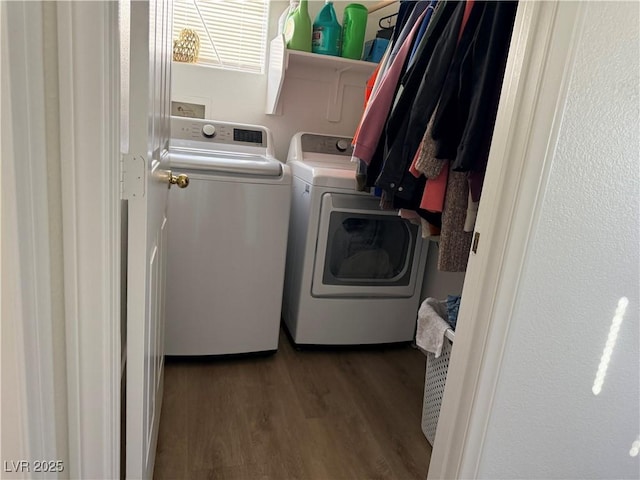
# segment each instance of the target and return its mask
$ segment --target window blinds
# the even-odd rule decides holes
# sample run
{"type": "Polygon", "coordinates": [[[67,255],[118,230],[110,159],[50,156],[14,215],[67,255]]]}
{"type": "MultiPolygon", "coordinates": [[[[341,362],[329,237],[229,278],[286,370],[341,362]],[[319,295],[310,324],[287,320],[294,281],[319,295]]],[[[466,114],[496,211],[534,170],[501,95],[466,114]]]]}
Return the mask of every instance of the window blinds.
{"type": "Polygon", "coordinates": [[[268,0],[178,0],[174,2],[173,27],[173,40],[178,39],[181,29],[188,28],[196,31],[200,39],[200,50],[198,63],[226,69],[262,73],[264,68],[268,17],[268,0]]]}

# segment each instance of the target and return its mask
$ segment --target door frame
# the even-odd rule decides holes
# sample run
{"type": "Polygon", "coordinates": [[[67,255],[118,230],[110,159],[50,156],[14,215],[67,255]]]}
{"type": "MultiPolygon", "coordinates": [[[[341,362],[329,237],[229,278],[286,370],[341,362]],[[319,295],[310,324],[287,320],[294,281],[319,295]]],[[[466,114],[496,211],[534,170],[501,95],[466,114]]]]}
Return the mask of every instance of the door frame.
{"type": "Polygon", "coordinates": [[[9,399],[21,403],[7,407],[18,417],[11,419],[10,428],[20,436],[3,454],[22,452],[22,456],[4,457],[6,461],[60,460],[62,469],[54,478],[120,478],[120,231],[118,31],[118,4],[113,2],[73,2],[45,5],[41,2],[14,2],[2,5],[2,20],[8,24],[2,40],[7,41],[10,61],[3,56],[3,96],[9,94],[8,106],[3,104],[3,145],[3,199],[13,203],[2,207],[9,215],[3,219],[3,229],[9,226],[7,236],[3,235],[3,290],[3,315],[3,334],[9,332],[13,359],[11,382],[17,389],[9,399]],[[60,179],[62,229],[49,211],[48,188],[60,179]],[[62,272],[53,271],[51,243],[62,238],[62,272]],[[64,291],[64,319],[58,325],[52,291],[64,291]],[[60,155],[59,171],[51,174],[49,157],[60,155]],[[55,372],[57,355],[65,356],[62,378],[55,372]],[[64,352],[60,352],[52,339],[64,336],[64,352]],[[62,402],[61,412],[54,406],[62,402]]]}
{"type": "MultiPolygon", "coordinates": [[[[68,474],[76,478],[116,478],[120,476],[120,392],[122,365],[120,338],[121,224],[119,140],[119,69],[118,2],[71,2],[57,4],[62,171],[63,181],[63,228],[66,326],[69,457],[68,474]]],[[[583,4],[556,2],[521,2],[516,22],[513,50],[518,53],[509,58],[485,190],[476,230],[482,236],[477,254],[471,255],[460,316],[474,320],[457,332],[440,419],[443,428],[438,429],[429,472],[429,478],[474,477],[487,423],[485,414],[491,404],[508,329],[527,241],[549,170],[549,155],[561,120],[557,115],[566,90],[568,65],[573,55],[573,38],[579,27],[583,4]],[[510,205],[514,207],[495,210],[495,205],[510,205]]]]}
{"type": "Polygon", "coordinates": [[[51,146],[48,142],[45,60],[45,16],[42,6],[28,2],[2,3],[0,8],[2,55],[2,330],[2,411],[3,439],[12,438],[2,445],[3,462],[21,459],[65,458],[66,407],[57,394],[67,389],[55,384],[58,364],[64,368],[61,352],[55,352],[55,338],[63,336],[56,329],[56,322],[62,321],[55,306],[52,284],[57,278],[53,268],[50,225],[53,220],[48,205],[50,184],[46,175],[51,146]],[[5,430],[11,433],[5,438],[5,430]]]}
{"type": "Polygon", "coordinates": [[[476,478],[504,352],[508,339],[510,319],[515,303],[529,242],[542,202],[560,127],[575,53],[574,46],[582,27],[585,5],[577,2],[520,2],[502,92],[486,176],[474,235],[480,235],[477,252],[470,255],[462,296],[458,323],[429,471],[428,478],[476,478]]]}
{"type": "Polygon", "coordinates": [[[71,478],[120,478],[122,348],[121,343],[121,231],[120,100],[118,2],[57,2],[61,167],[64,187],[62,191],[68,399],[69,447],[69,474],[71,478]]]}

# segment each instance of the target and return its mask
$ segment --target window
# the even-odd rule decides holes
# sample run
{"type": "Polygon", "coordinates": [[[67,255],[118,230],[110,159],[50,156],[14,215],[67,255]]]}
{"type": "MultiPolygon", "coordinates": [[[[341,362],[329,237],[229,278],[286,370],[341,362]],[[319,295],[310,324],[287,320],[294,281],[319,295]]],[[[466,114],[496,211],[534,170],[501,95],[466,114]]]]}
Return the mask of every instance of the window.
{"type": "Polygon", "coordinates": [[[268,0],[176,0],[174,4],[173,25],[173,40],[178,39],[181,29],[188,28],[194,30],[198,33],[200,41],[200,51],[197,63],[232,70],[260,73],[264,70],[268,15],[268,0]]]}

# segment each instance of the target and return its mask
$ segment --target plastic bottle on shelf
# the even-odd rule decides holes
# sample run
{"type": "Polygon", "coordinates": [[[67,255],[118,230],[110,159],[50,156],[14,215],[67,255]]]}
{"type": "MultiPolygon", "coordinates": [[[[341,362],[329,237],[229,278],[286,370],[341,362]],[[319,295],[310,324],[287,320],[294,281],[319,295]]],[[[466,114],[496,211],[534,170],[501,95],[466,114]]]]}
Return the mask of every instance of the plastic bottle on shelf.
{"type": "Polygon", "coordinates": [[[279,18],[278,25],[278,35],[283,35],[286,21],[290,13],[296,9],[299,3],[299,0],[290,0],[290,3],[283,12],[279,18]]]}
{"type": "Polygon", "coordinates": [[[363,5],[354,3],[346,6],[344,11],[343,22],[342,51],[341,56],[350,59],[360,60],[362,55],[368,15],[368,9],[363,5]]]}
{"type": "Polygon", "coordinates": [[[324,5],[317,15],[313,24],[312,49],[313,53],[328,55],[339,56],[340,52],[342,29],[339,23],[331,0],[326,0],[324,5]]]}
{"type": "Polygon", "coordinates": [[[284,34],[284,39],[288,49],[311,52],[312,32],[312,26],[310,17],[308,11],[308,0],[301,0],[297,8],[290,13],[285,23],[284,34]]]}

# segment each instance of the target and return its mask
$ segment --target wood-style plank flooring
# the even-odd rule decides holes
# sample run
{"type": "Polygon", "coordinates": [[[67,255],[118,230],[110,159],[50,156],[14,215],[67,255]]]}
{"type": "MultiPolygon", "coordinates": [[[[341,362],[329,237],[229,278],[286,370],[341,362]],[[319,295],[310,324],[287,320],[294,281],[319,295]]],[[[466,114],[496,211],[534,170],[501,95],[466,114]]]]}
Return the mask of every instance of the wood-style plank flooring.
{"type": "Polygon", "coordinates": [[[431,449],[420,428],[425,364],[425,357],[412,347],[329,351],[296,351],[282,333],[278,351],[274,356],[202,361],[167,361],[165,368],[164,396],[154,478],[159,479],[386,479],[422,479],[426,478],[431,449]]]}

